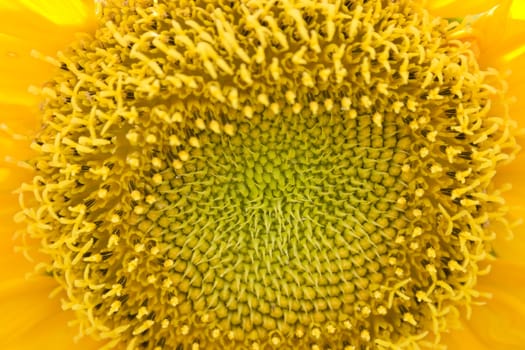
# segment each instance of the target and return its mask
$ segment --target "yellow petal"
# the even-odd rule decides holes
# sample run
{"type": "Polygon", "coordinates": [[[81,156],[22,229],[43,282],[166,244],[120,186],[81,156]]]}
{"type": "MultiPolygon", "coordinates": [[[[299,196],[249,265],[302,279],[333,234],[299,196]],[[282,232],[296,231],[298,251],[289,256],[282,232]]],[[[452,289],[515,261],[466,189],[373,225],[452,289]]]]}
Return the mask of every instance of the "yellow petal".
{"type": "Polygon", "coordinates": [[[512,1],[504,1],[493,10],[472,21],[472,40],[479,49],[480,53],[479,62],[484,67],[491,66],[499,69],[504,72],[511,61],[522,55],[522,48],[525,43],[525,22],[519,19],[513,18],[511,13],[512,1]]]}
{"type": "MultiPolygon", "coordinates": [[[[503,39],[494,47],[499,47],[503,48],[507,52],[504,52],[503,59],[507,63],[519,58],[521,56],[525,56],[525,20],[521,19],[509,18],[506,23],[504,35],[501,39],[503,39]]],[[[522,70],[523,72],[523,66],[521,66],[522,70]]]]}
{"type": "Polygon", "coordinates": [[[451,332],[442,336],[443,344],[446,344],[448,350],[464,350],[468,349],[483,350],[494,350],[487,345],[482,342],[478,337],[473,330],[468,328],[464,321],[461,323],[461,329],[451,331],[451,332]]]}
{"type": "Polygon", "coordinates": [[[27,173],[17,165],[17,161],[26,159],[29,154],[28,139],[24,140],[13,135],[19,133],[27,135],[36,129],[37,123],[36,103],[39,99],[26,92],[30,84],[37,85],[48,79],[55,67],[31,57],[31,51],[35,49],[47,55],[54,55],[57,50],[65,48],[74,38],[76,32],[92,30],[93,26],[93,6],[78,0],[64,1],[51,0],[41,1],[19,0],[21,1],[0,1],[0,94],[0,199],[2,204],[0,212],[1,225],[0,230],[0,307],[0,349],[16,350],[27,349],[89,349],[94,348],[91,340],[87,339],[78,344],[72,343],[77,330],[67,327],[67,321],[75,318],[73,314],[61,311],[59,298],[51,300],[47,297],[56,284],[52,279],[38,278],[27,281],[24,276],[34,268],[22,255],[15,252],[15,246],[22,243],[13,241],[12,237],[17,228],[11,218],[17,210],[17,196],[12,193],[27,173]]]}
{"type": "Polygon", "coordinates": [[[424,2],[425,6],[432,14],[448,18],[454,18],[463,17],[469,15],[478,14],[482,12],[490,10],[493,7],[502,2],[497,0],[429,0],[424,2]]]}
{"type": "Polygon", "coordinates": [[[90,16],[89,11],[93,9],[88,7],[86,2],[78,0],[70,0],[66,1],[60,0],[19,0],[20,3],[29,9],[42,15],[52,22],[58,25],[81,25],[87,21],[90,16]]]}
{"type": "MultiPolygon", "coordinates": [[[[20,0],[26,5],[15,8],[2,9],[0,4],[0,33],[19,39],[26,45],[35,45],[32,47],[41,50],[41,47],[49,47],[55,50],[66,47],[69,42],[75,37],[75,32],[80,32],[93,30],[96,22],[93,3],[90,7],[87,4],[79,5],[77,0],[66,1],[56,0],[39,0],[41,1],[20,0]],[[61,5],[49,5],[57,2],[61,3],[61,5]],[[74,2],[77,5],[71,6],[67,5],[74,2]],[[55,21],[54,17],[64,17],[55,21]],[[61,11],[66,11],[61,15],[61,11]]],[[[45,52],[48,54],[54,54],[54,52],[45,52]]]]}
{"type": "MultiPolygon", "coordinates": [[[[54,68],[49,64],[31,57],[30,53],[32,48],[20,39],[4,34],[0,34],[0,73],[2,77],[0,80],[0,103],[6,104],[33,105],[37,103],[38,98],[28,92],[29,85],[33,84],[37,85],[47,79],[50,75],[54,68]]],[[[1,122],[5,122],[4,117],[1,122]]]]}
{"type": "MultiPolygon", "coordinates": [[[[509,184],[513,187],[508,191],[504,193],[504,198],[509,211],[507,218],[510,225],[518,225],[513,228],[514,238],[510,240],[504,235],[498,235],[494,245],[494,249],[498,257],[507,260],[525,263],[525,233],[525,226],[523,220],[525,217],[525,204],[523,200],[525,197],[525,182],[521,180],[522,176],[525,171],[525,152],[521,151],[514,161],[499,168],[495,181],[495,187],[501,187],[509,184]]],[[[525,141],[523,137],[517,140],[523,148],[525,141]]],[[[521,113],[523,118],[523,109],[521,113]]]]}
{"type": "Polygon", "coordinates": [[[474,349],[479,350],[525,350],[525,325],[522,321],[525,317],[525,305],[523,301],[525,297],[525,264],[499,259],[492,263],[492,272],[488,275],[480,278],[478,289],[485,292],[490,292],[492,296],[485,305],[474,306],[472,316],[470,320],[463,319],[461,323],[462,329],[454,331],[444,337],[444,342],[450,350],[474,349]]]}
{"type": "MultiPolygon", "coordinates": [[[[38,110],[38,106],[28,106],[12,104],[4,104],[1,105],[0,112],[0,138],[17,139],[19,144],[24,144],[25,148],[29,148],[30,142],[33,136],[40,126],[40,116],[38,110]]],[[[12,150],[17,153],[21,151],[20,148],[12,150]]],[[[8,152],[6,149],[4,152],[8,152]]]]}
{"type": "Polygon", "coordinates": [[[511,7],[511,14],[512,18],[523,20],[525,20],[525,1],[521,0],[514,0],[511,7]]]}
{"type": "Polygon", "coordinates": [[[47,297],[56,283],[49,278],[41,277],[28,280],[18,279],[0,282],[0,333],[0,348],[4,350],[27,350],[42,349],[65,350],[76,349],[80,350],[97,349],[96,343],[85,337],[75,344],[74,340],[77,330],[68,326],[67,322],[75,317],[72,313],[62,311],[58,298],[51,299],[47,297]]]}
{"type": "Polygon", "coordinates": [[[525,318],[525,286],[525,264],[511,262],[500,259],[492,264],[492,272],[487,276],[480,279],[479,289],[485,291],[492,293],[493,297],[488,301],[487,305],[475,308],[471,319],[469,325],[479,336],[485,344],[490,344],[492,349],[509,350],[521,350],[525,349],[525,325],[523,321],[525,318]]]}
{"type": "Polygon", "coordinates": [[[22,8],[18,1],[0,0],[0,11],[5,10],[21,10],[22,8]]]}
{"type": "MultiPolygon", "coordinates": [[[[55,9],[46,5],[48,1],[31,1],[26,0],[15,2],[16,6],[6,7],[0,3],[0,73],[2,77],[0,81],[0,103],[21,104],[34,104],[37,99],[26,91],[30,83],[38,85],[47,79],[55,68],[48,64],[31,57],[31,51],[36,50],[47,55],[54,55],[58,50],[63,49],[73,40],[78,32],[92,31],[94,27],[95,17],[93,8],[86,5],[79,6],[79,0],[71,1],[72,5],[66,5],[71,2],[61,1],[62,5],[55,9]],[[56,16],[60,15],[63,10],[64,21],[69,23],[63,25],[57,24],[56,16]],[[73,16],[74,20],[65,18],[73,16]]],[[[55,4],[56,0],[48,2],[55,4]]]]}
{"type": "MultiPolygon", "coordinates": [[[[493,288],[497,288],[502,290],[518,299],[525,300],[525,263],[514,261],[511,259],[498,259],[490,263],[492,267],[490,274],[481,277],[479,281],[480,289],[485,289],[486,287],[493,288]]],[[[494,299],[498,299],[497,295],[494,299]]]]}

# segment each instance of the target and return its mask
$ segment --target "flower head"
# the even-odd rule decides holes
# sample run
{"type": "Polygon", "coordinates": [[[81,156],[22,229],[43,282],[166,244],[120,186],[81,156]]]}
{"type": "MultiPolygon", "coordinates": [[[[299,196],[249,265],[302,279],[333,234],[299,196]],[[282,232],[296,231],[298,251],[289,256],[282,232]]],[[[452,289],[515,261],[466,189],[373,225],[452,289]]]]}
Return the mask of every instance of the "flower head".
{"type": "MultiPolygon", "coordinates": [[[[496,173],[516,157],[517,145],[505,62],[520,56],[519,47],[503,56],[486,57],[480,23],[492,17],[460,21],[436,18],[416,1],[305,1],[176,2],[158,1],[108,1],[97,3],[97,28],[54,56],[32,53],[57,68],[46,84],[30,89],[42,98],[40,126],[27,161],[32,177],[20,187],[18,221],[25,223],[25,253],[39,261],[37,272],[52,277],[63,296],[63,308],[75,311],[81,331],[113,347],[154,349],[173,348],[370,348],[413,348],[443,344],[443,337],[488,294],[478,291],[478,281],[499,253],[501,237],[511,236],[512,221],[496,173]]],[[[67,17],[55,20],[67,25],[67,17]]]]}

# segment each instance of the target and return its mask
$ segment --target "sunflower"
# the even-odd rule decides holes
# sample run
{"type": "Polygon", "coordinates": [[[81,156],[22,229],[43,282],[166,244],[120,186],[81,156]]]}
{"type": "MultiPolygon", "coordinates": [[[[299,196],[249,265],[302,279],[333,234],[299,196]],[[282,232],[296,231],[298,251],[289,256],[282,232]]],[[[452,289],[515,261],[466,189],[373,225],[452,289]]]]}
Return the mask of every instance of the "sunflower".
{"type": "Polygon", "coordinates": [[[521,112],[525,111],[525,3],[521,1],[286,1],[137,1],[20,0],[0,2],[2,59],[0,139],[3,154],[0,172],[3,217],[0,273],[1,341],[2,349],[221,349],[225,348],[376,349],[448,348],[453,349],[524,349],[525,241],[521,231],[525,188],[518,179],[524,159],[519,151],[521,112]]]}

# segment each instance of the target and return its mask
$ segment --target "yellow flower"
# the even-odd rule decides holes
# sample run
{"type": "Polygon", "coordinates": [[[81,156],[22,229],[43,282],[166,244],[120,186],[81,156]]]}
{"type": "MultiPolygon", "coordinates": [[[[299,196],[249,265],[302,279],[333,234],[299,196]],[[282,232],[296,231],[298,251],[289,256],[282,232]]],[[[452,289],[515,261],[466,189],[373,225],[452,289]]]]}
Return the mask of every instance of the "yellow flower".
{"type": "Polygon", "coordinates": [[[519,179],[525,160],[522,152],[515,157],[515,139],[525,106],[525,2],[434,0],[420,1],[432,15],[447,17],[450,22],[429,19],[417,1],[277,1],[277,6],[245,1],[196,6],[181,0],[181,6],[163,5],[165,1],[107,1],[21,0],[0,2],[0,145],[1,233],[0,262],[0,346],[4,349],[95,349],[106,345],[150,349],[175,348],[178,342],[186,348],[271,347],[370,349],[434,347],[441,343],[451,349],[525,349],[525,257],[525,238],[517,224],[525,215],[525,186],[519,179]],[[235,32],[232,27],[241,15],[245,21],[235,32]]]}

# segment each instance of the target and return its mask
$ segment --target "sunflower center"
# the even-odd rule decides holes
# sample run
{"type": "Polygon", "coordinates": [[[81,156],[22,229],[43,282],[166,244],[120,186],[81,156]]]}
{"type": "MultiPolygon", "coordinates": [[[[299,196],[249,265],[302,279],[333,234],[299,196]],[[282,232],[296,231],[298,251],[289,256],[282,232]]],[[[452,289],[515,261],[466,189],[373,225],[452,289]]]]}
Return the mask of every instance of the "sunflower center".
{"type": "Polygon", "coordinates": [[[200,135],[201,145],[179,169],[169,168],[161,172],[164,180],[156,190],[163,198],[157,208],[159,217],[155,221],[170,232],[163,237],[174,257],[181,300],[197,302],[207,297],[213,300],[198,310],[216,319],[221,329],[235,329],[240,336],[246,332],[255,342],[263,332],[273,335],[273,342],[280,342],[289,332],[302,334],[315,324],[319,327],[331,320],[334,332],[340,319],[350,322],[347,315],[355,313],[367,315],[383,301],[380,282],[394,271],[387,272],[384,268],[395,245],[385,231],[390,221],[400,216],[396,201],[405,186],[400,182],[401,165],[391,159],[403,160],[406,153],[402,142],[397,142],[395,120],[387,120],[389,133],[373,124],[371,118],[349,119],[338,113],[295,117],[284,113],[267,117],[255,116],[249,120],[236,123],[237,131],[234,136],[215,133],[200,135]],[[374,139],[378,150],[370,153],[370,144],[374,139]],[[376,302],[368,301],[376,291],[376,302]],[[185,253],[187,258],[177,261],[185,253]],[[338,311],[344,304],[344,312],[338,311]]]}
{"type": "Polygon", "coordinates": [[[432,19],[412,1],[293,2],[281,0],[266,4],[249,1],[165,1],[107,2],[100,8],[100,27],[94,36],[83,39],[52,61],[61,70],[43,90],[43,126],[33,146],[38,153],[30,162],[36,171],[33,183],[22,186],[23,213],[30,237],[40,239],[40,250],[49,256],[45,272],[53,276],[67,293],[66,307],[77,311],[83,329],[113,346],[125,345],[132,349],[319,348],[354,349],[414,347],[437,342],[451,319],[478,294],[474,289],[482,262],[490,257],[491,226],[504,221],[504,208],[498,191],[490,184],[498,164],[511,158],[515,147],[506,117],[492,114],[503,87],[496,72],[480,70],[467,44],[450,39],[458,25],[432,19]]]}

